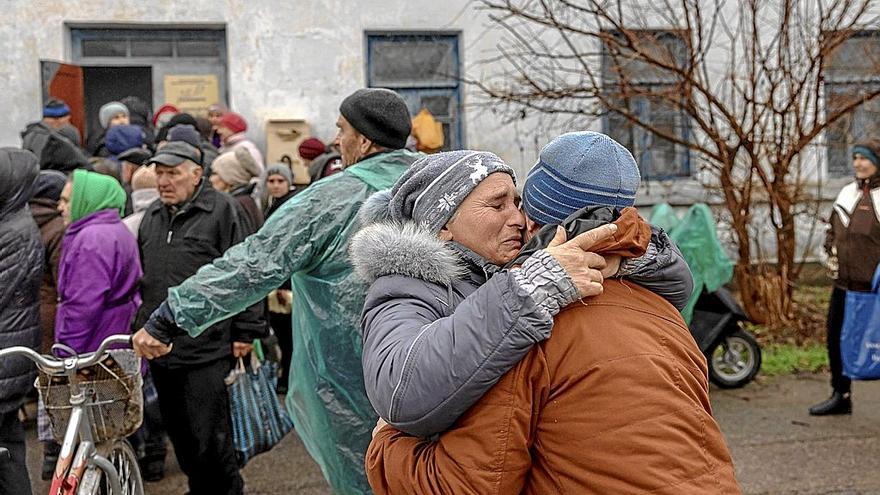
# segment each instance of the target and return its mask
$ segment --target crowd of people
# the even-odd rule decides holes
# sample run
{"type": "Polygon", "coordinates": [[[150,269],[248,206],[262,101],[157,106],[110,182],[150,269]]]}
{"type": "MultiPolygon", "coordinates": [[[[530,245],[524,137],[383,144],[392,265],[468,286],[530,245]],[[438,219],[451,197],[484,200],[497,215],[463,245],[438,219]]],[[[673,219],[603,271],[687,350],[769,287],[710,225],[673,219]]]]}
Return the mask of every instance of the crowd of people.
{"type": "MultiPolygon", "coordinates": [[[[207,109],[207,119],[180,112],[167,104],[153,115],[141,100],[132,97],[102,105],[98,116],[103,129],[82,148],[79,132],[71,123],[71,109],[62,101],[52,98],[43,109],[43,118],[23,130],[21,149],[6,148],[0,151],[0,175],[3,185],[3,282],[16,291],[3,291],[2,346],[25,345],[51,354],[53,345],[62,344],[75,353],[93,352],[107,335],[131,333],[132,325],[141,325],[164,300],[169,287],[173,287],[253,233],[286,202],[306,188],[294,184],[291,168],[285,164],[264,164],[262,151],[246,137],[247,124],[243,117],[217,104],[207,109]]],[[[218,323],[199,338],[178,339],[175,354],[151,362],[144,379],[145,423],[131,439],[139,454],[142,474],[149,481],[163,478],[168,436],[179,462],[189,478],[193,493],[240,492],[242,483],[232,445],[225,378],[232,358],[247,355],[254,340],[274,333],[281,350],[285,378],[291,357],[290,284],[275,293],[271,304],[261,301],[232,319],[218,323]]],[[[33,368],[16,361],[0,364],[0,378],[9,386],[3,393],[1,445],[12,440],[12,462],[0,464],[0,471],[18,472],[15,476],[0,475],[0,489],[8,479],[16,489],[7,493],[23,493],[24,469],[18,406],[33,386],[33,368]]],[[[321,161],[315,180],[340,172],[336,150],[311,137],[299,146],[304,162],[321,161]]],[[[43,405],[38,403],[38,435],[44,446],[42,479],[51,479],[60,450],[43,405]]]]}
{"type": "MultiPolygon", "coordinates": [[[[276,337],[282,354],[280,389],[299,435],[335,493],[740,493],[730,455],[709,403],[706,361],[679,313],[691,295],[694,280],[682,255],[662,230],[651,227],[633,208],[641,179],[632,153],[608,136],[594,132],[565,133],[547,144],[524,182],[499,156],[483,150],[435,152],[442,141],[413,138],[414,121],[400,95],[386,89],[360,89],[340,102],[335,141],[328,146],[313,137],[302,142],[298,153],[309,166],[310,185],[295,185],[289,164],[266,164],[260,148],[247,138],[247,121],[221,104],[211,105],[203,119],[165,105],[154,112],[134,97],[100,107],[101,132],[83,149],[65,102],[49,100],[42,120],[25,128],[22,148],[0,148],[0,347],[23,344],[47,352],[57,342],[78,353],[93,351],[106,335],[134,333],[133,348],[150,363],[144,379],[144,424],[133,437],[145,480],[162,479],[168,437],[192,494],[243,493],[244,483],[233,447],[226,378],[236,358],[250,354],[255,340],[276,337]]],[[[28,479],[24,461],[24,433],[16,412],[33,385],[33,368],[21,360],[0,361],[0,446],[10,449],[12,461],[0,464],[0,491],[28,479]]],[[[878,165],[876,147],[856,147],[860,185],[836,213],[866,210],[864,222],[836,220],[831,240],[842,263],[848,259],[847,228],[854,224],[872,236],[878,223],[871,206],[878,165]]],[[[41,406],[38,431],[44,446],[44,477],[51,477],[59,450],[41,406]]],[[[835,374],[835,396],[814,413],[849,412],[848,382],[835,374]]],[[[844,279],[865,281],[863,272],[847,269],[844,279]]]]}

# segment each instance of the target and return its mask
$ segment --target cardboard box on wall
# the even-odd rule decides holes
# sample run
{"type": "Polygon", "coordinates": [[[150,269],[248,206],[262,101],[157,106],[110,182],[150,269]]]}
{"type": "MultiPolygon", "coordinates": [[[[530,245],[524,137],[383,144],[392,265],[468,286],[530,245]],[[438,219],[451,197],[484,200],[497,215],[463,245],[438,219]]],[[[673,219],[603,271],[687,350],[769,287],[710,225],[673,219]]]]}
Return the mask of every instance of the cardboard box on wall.
{"type": "Polygon", "coordinates": [[[310,183],[310,176],[306,166],[298,151],[299,144],[311,135],[310,127],[306,121],[301,119],[270,119],[266,126],[266,136],[267,140],[266,151],[266,164],[284,163],[292,168],[295,185],[305,185],[310,183]]]}

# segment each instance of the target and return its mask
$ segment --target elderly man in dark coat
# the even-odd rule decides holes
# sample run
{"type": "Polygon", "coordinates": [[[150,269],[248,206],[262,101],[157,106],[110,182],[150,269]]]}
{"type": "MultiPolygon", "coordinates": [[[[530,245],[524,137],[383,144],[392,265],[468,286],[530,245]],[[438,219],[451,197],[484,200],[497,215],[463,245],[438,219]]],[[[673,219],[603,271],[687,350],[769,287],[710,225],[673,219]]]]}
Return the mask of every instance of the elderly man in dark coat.
{"type": "MultiPolygon", "coordinates": [[[[39,347],[41,331],[39,306],[40,288],[42,279],[43,249],[38,228],[26,205],[32,194],[39,170],[38,160],[31,152],[13,148],[1,148],[0,153],[0,348],[15,346],[39,347]]],[[[26,394],[33,386],[35,368],[26,358],[16,357],[0,360],[0,448],[8,449],[11,456],[9,460],[0,463],[0,493],[30,494],[30,485],[25,460],[25,441],[24,430],[17,414],[26,394]]]]}
{"type": "MultiPolygon", "coordinates": [[[[266,336],[268,328],[260,304],[254,304],[237,313],[233,318],[212,325],[201,336],[180,338],[175,341],[175,353],[150,362],[150,369],[158,393],[161,415],[181,468],[187,476],[190,494],[241,494],[243,485],[233,446],[228,393],[224,380],[234,364],[233,356],[242,357],[250,352],[252,340],[266,336]]],[[[175,286],[244,239],[246,232],[242,218],[244,213],[233,198],[206,185],[199,150],[184,141],[169,141],[149,162],[155,164],[159,199],[146,209],[138,231],[138,240],[144,272],[141,286],[143,302],[135,319],[136,327],[140,327],[167,296],[169,288],[175,286]]],[[[159,458],[145,460],[147,466],[159,458]]]]}

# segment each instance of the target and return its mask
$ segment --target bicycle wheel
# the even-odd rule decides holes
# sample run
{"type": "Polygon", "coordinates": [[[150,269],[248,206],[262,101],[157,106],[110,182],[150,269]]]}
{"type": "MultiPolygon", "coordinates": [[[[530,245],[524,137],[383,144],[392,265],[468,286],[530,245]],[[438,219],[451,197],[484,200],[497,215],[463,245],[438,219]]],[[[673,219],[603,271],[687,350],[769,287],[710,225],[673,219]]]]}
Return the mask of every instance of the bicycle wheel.
{"type": "MultiPolygon", "coordinates": [[[[98,447],[98,453],[110,461],[117,471],[121,487],[120,495],[144,495],[143,481],[141,475],[135,452],[127,440],[122,439],[98,447]]],[[[118,495],[113,492],[106,474],[98,466],[91,466],[85,474],[79,491],[79,495],[118,495]]]]}

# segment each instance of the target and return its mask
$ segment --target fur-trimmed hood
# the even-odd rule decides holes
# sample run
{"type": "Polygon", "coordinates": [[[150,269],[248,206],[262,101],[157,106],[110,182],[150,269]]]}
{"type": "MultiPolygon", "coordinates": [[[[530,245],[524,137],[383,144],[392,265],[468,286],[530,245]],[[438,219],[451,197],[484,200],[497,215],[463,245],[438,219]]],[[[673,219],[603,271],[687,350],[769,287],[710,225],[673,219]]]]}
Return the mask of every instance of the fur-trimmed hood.
{"type": "Polygon", "coordinates": [[[428,231],[411,222],[402,223],[391,221],[384,221],[366,225],[353,237],[350,247],[350,258],[356,273],[370,284],[380,277],[388,275],[401,275],[443,285],[449,285],[454,281],[463,278],[469,271],[464,261],[457,251],[428,231]]]}
{"type": "Polygon", "coordinates": [[[390,189],[386,189],[377,192],[368,197],[358,212],[358,224],[362,228],[379,223],[387,223],[392,222],[390,210],[390,203],[392,195],[390,189]]]}
{"type": "Polygon", "coordinates": [[[375,193],[368,198],[358,212],[358,219],[361,229],[353,238],[350,247],[350,259],[357,274],[370,284],[380,277],[388,275],[401,275],[443,285],[450,285],[454,281],[464,278],[469,272],[468,262],[464,255],[452,245],[439,239],[427,229],[413,222],[400,222],[393,219],[390,210],[391,190],[383,190],[375,193]]]}

